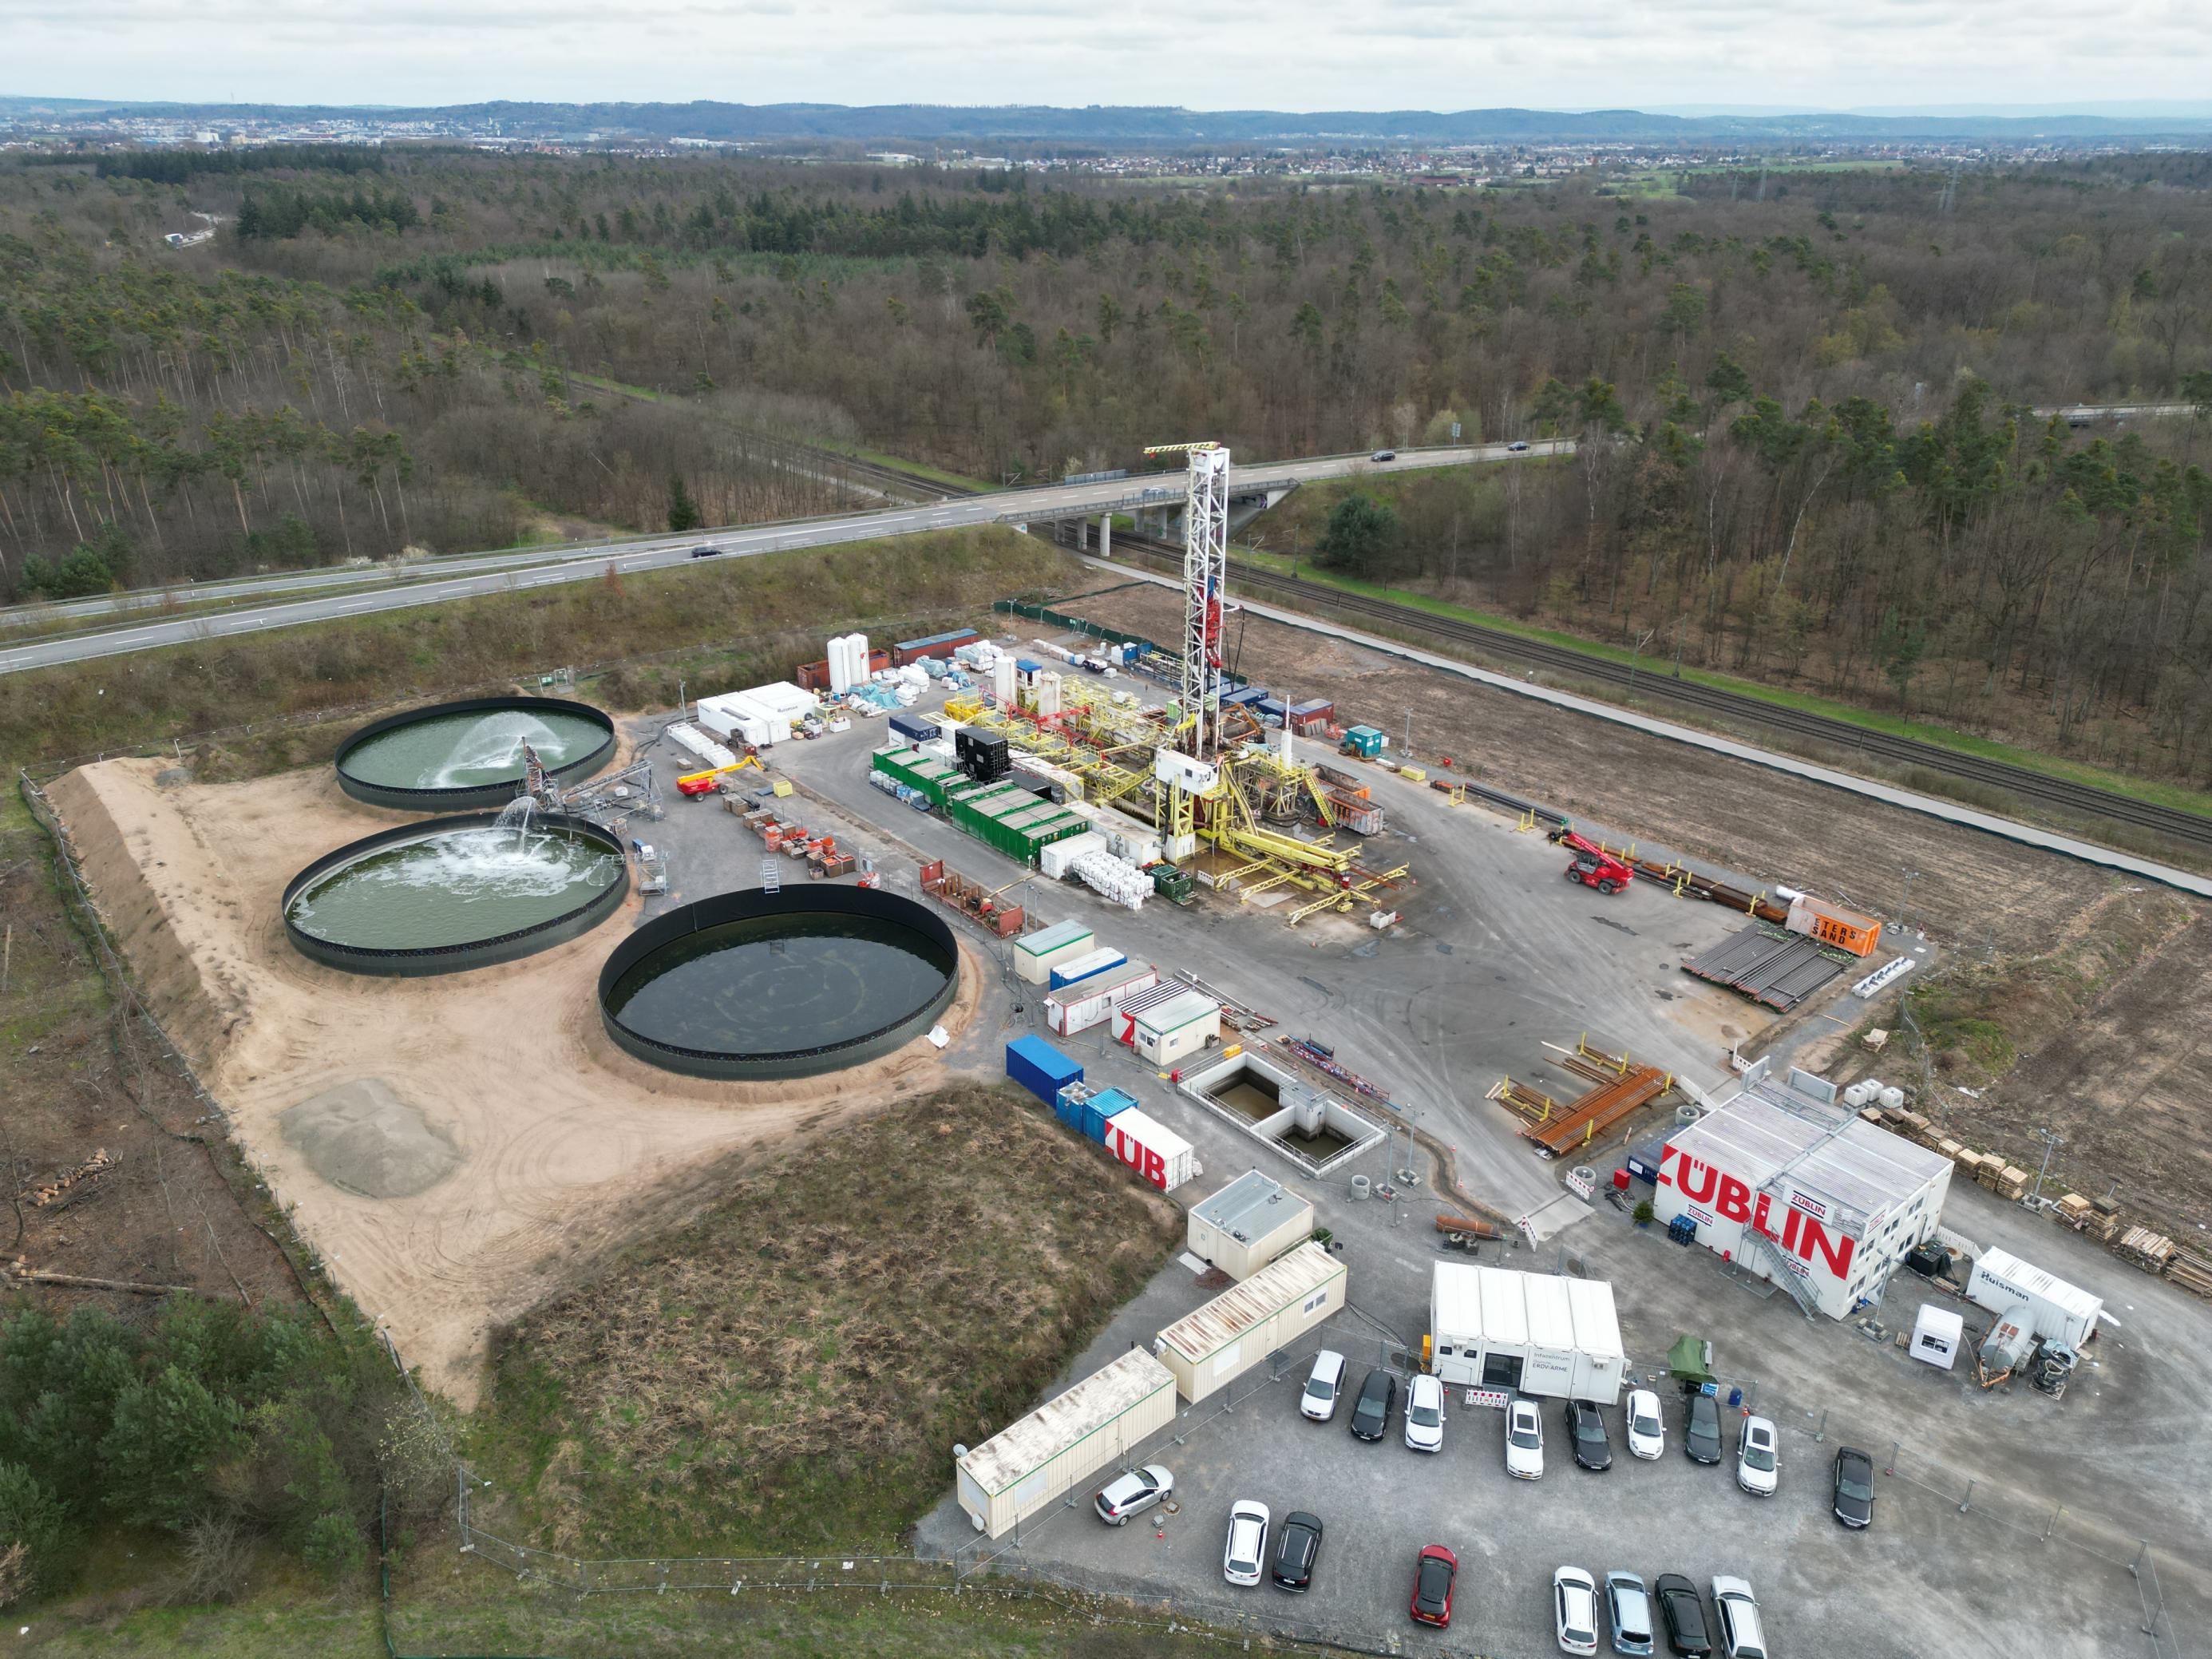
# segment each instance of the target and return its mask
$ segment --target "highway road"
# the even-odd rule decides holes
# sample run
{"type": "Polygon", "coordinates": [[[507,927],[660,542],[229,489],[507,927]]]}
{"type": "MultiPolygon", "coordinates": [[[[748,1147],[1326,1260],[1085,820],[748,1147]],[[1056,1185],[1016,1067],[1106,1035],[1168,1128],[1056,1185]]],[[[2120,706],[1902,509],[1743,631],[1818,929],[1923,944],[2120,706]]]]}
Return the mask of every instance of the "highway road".
{"type": "MultiPolygon", "coordinates": [[[[1177,501],[1183,495],[1182,474],[1143,475],[1079,485],[1048,485],[763,526],[447,557],[406,567],[347,568],[246,578],[170,592],[181,600],[246,600],[228,611],[141,622],[120,616],[111,628],[96,627],[0,649],[0,674],[185,644],[218,642],[262,631],[598,578],[611,565],[624,573],[686,565],[697,545],[712,544],[730,558],[995,522],[1017,523],[1177,501]]],[[[1405,451],[1386,463],[1364,455],[1326,457],[1232,468],[1231,485],[1317,481],[1360,474],[1573,453],[1572,442],[1545,441],[1516,453],[1501,445],[1405,451]]],[[[38,614],[83,619],[114,615],[118,600],[110,598],[38,609],[38,614]]],[[[158,609],[168,595],[156,592],[126,598],[158,609]]]]}

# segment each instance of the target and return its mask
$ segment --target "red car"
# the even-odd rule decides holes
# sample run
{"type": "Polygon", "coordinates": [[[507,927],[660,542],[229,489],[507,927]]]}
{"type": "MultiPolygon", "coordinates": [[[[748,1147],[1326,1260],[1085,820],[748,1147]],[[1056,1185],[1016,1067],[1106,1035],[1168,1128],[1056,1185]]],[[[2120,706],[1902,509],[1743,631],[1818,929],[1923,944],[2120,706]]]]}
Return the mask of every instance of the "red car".
{"type": "Polygon", "coordinates": [[[1441,1628],[1449,1626],[1452,1595],[1456,1574],[1456,1559],[1452,1552],[1439,1544],[1424,1547],[1417,1559],[1410,1608],[1413,1620],[1441,1628]]]}

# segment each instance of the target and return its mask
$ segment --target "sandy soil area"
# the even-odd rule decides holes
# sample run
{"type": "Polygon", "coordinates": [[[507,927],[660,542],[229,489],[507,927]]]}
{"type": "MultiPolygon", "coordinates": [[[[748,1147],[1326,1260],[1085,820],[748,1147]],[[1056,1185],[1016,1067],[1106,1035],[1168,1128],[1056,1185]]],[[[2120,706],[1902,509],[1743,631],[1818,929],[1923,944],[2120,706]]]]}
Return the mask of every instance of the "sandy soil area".
{"type": "MultiPolygon", "coordinates": [[[[595,1006],[594,980],[608,950],[636,919],[638,901],[584,938],[517,963],[431,980],[388,981],[344,975],[301,959],[284,940],[278,901],[285,881],[309,859],[404,817],[347,800],[320,768],[234,785],[161,787],[160,763],[119,759],[79,769],[50,787],[98,902],[153,1007],[228,1113],[240,1146],[357,1305],[386,1322],[404,1356],[465,1408],[477,1399],[489,1334],[619,1246],[697,1208],[736,1168],[801,1134],[940,1085],[946,1067],[924,1040],[866,1067],[784,1085],[729,1085],[678,1078],[638,1063],[605,1040],[595,1006]],[[342,1190],[316,1174],[279,1124],[288,1109],[344,1085],[379,1082],[459,1151],[455,1171],[417,1194],[379,1200],[342,1190]]],[[[974,1018],[981,983],[963,952],[960,996],[944,1023],[957,1031],[974,1018]]]]}

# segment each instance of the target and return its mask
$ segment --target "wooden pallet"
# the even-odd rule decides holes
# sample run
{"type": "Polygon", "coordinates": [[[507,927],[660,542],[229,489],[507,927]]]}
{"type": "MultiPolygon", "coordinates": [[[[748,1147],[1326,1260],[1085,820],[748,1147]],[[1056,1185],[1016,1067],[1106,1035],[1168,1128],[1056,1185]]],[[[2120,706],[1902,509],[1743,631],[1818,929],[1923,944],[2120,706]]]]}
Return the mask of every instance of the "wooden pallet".
{"type": "Polygon", "coordinates": [[[2170,1238],[2142,1226],[2130,1227],[2115,1249],[2122,1257],[2155,1274],[2164,1273],[2176,1254],[2176,1247],[2170,1238]]]}

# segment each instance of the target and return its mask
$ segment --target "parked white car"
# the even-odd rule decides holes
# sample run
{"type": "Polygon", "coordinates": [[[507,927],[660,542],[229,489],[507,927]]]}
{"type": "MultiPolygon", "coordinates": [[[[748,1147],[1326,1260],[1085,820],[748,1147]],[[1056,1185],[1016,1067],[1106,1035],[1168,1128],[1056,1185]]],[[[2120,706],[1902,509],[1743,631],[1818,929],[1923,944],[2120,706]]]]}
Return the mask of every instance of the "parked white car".
{"type": "Polygon", "coordinates": [[[1656,1393],[1648,1389],[1635,1389],[1629,1395],[1626,1413],[1627,1447],[1632,1455],[1640,1460],[1651,1461],[1661,1458],[1665,1449],[1664,1420],[1656,1393]]]}
{"type": "Polygon", "coordinates": [[[1596,1584],[1589,1573],[1577,1567],[1562,1566],[1555,1571],[1553,1583],[1557,1640],[1561,1652],[1576,1656],[1595,1656],[1598,1651],[1596,1584]]]}
{"type": "Polygon", "coordinates": [[[1505,1455],[1507,1473],[1515,1478],[1533,1480],[1540,1478],[1543,1471],[1543,1434],[1540,1413],[1533,1401],[1515,1398],[1508,1407],[1505,1455]]]}
{"type": "Polygon", "coordinates": [[[1310,1376],[1300,1399],[1301,1414],[1312,1420],[1323,1423],[1332,1420],[1341,1392],[1346,1362],[1343,1354],[1324,1349],[1316,1354],[1310,1376]]]}
{"type": "Polygon", "coordinates": [[[1403,1431],[1404,1442],[1408,1448],[1418,1451],[1436,1452],[1442,1449],[1444,1397],[1442,1383],[1433,1376],[1423,1374],[1413,1377],[1408,1394],[1403,1431]]]}
{"type": "Polygon", "coordinates": [[[1727,1659],[1769,1659],[1758,1606],[1748,1582],[1739,1577],[1716,1574],[1711,1583],[1719,1626],[1722,1650],[1727,1659]]]}
{"type": "Polygon", "coordinates": [[[1254,1587],[1260,1583],[1266,1555],[1271,1512],[1265,1504],[1243,1499],[1232,1505],[1224,1548],[1223,1575],[1230,1584],[1254,1587]]]}
{"type": "Polygon", "coordinates": [[[1745,1419],[1740,1436],[1737,1477],[1741,1488],[1756,1496],[1771,1496],[1778,1485],[1778,1455],[1776,1428],[1771,1420],[1753,1415],[1745,1419]]]}

